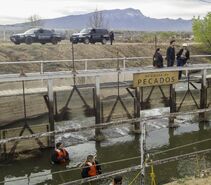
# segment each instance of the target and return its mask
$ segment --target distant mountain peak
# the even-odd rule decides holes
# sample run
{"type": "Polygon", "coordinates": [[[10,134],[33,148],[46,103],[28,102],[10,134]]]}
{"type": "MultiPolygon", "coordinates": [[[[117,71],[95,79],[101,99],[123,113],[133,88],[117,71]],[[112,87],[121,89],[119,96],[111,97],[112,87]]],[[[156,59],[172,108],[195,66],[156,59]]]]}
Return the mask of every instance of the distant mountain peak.
{"type": "MultiPolygon", "coordinates": [[[[130,8],[125,9],[102,10],[101,9],[102,15],[103,13],[105,19],[108,24],[109,28],[113,30],[123,30],[144,31],[191,31],[192,29],[192,20],[174,19],[164,18],[166,19],[158,19],[147,17],[138,9],[130,8]]],[[[95,12],[91,12],[91,13],[76,15],[70,15],[68,16],[51,19],[46,19],[42,20],[44,27],[56,29],[76,29],[78,30],[84,28],[89,24],[90,18],[94,13],[95,12]]],[[[18,24],[12,25],[18,28],[22,28],[27,26],[23,22],[22,24],[18,24]]]]}
{"type": "Polygon", "coordinates": [[[125,9],[121,9],[124,11],[134,13],[138,13],[143,15],[139,9],[129,8],[125,9]]]}
{"type": "Polygon", "coordinates": [[[107,10],[101,11],[105,13],[121,14],[129,15],[138,16],[142,16],[140,17],[144,16],[145,17],[139,9],[129,8],[125,9],[119,9],[107,10]]]}
{"type": "Polygon", "coordinates": [[[140,10],[138,9],[129,8],[127,9],[122,10],[125,11],[126,14],[136,16],[144,16],[140,10]]]}

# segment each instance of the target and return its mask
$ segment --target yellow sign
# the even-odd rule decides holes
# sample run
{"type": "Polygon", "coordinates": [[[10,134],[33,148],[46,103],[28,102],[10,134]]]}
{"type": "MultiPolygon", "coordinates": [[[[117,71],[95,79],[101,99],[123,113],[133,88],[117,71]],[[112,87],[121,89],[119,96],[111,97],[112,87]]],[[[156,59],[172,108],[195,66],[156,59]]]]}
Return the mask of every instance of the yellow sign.
{"type": "Polygon", "coordinates": [[[133,77],[133,87],[137,87],[152,86],[166,85],[173,84],[178,82],[178,71],[174,71],[172,72],[158,72],[146,73],[142,73],[134,74],[133,77]]]}

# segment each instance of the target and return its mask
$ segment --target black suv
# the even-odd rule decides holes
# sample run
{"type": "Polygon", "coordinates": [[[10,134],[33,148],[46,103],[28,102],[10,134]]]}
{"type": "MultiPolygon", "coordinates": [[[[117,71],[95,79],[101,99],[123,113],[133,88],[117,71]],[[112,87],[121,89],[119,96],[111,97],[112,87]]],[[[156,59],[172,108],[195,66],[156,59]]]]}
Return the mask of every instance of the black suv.
{"type": "Polygon", "coordinates": [[[70,41],[76,44],[80,42],[87,44],[91,43],[94,44],[97,42],[101,42],[102,44],[106,44],[106,43],[109,39],[109,33],[107,29],[97,29],[93,28],[91,29],[84,29],[79,32],[80,33],[75,33],[70,37],[70,41]]]}
{"type": "Polygon", "coordinates": [[[65,37],[60,34],[54,32],[56,31],[52,30],[39,28],[34,28],[32,29],[26,31],[26,32],[18,34],[13,34],[10,38],[11,41],[16,44],[25,43],[27,44],[38,43],[44,44],[49,43],[56,44],[60,41],[64,39],[64,38],[65,37]]]}

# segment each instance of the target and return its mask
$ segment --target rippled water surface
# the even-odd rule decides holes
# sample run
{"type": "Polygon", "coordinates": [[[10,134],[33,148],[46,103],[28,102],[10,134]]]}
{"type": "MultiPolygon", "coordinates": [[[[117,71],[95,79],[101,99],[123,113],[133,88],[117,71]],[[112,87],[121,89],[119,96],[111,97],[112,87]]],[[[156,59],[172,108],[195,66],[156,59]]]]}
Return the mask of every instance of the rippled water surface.
{"type": "MultiPolygon", "coordinates": [[[[101,130],[106,139],[99,143],[94,141],[93,139],[95,132],[94,130],[88,130],[81,132],[68,133],[56,136],[56,140],[64,142],[65,145],[70,154],[71,162],[66,166],[62,166],[52,165],[50,162],[50,151],[46,150],[32,158],[0,164],[0,178],[1,184],[9,185],[38,184],[59,184],[80,178],[80,170],[75,168],[90,154],[96,154],[98,159],[101,163],[105,163],[133,157],[140,156],[140,136],[131,133],[131,126],[127,125],[112,127],[101,130]]],[[[201,123],[198,122],[197,117],[187,116],[179,117],[174,121],[180,126],[174,130],[168,128],[168,119],[151,120],[147,122],[147,138],[146,142],[147,146],[147,151],[150,153],[154,153],[190,143],[210,138],[211,134],[211,122],[201,123]]],[[[211,167],[211,154],[206,154],[206,155],[198,157],[199,165],[197,166],[196,158],[182,160],[156,166],[155,167],[156,180],[160,184],[171,181],[173,179],[195,174],[200,164],[200,169],[207,167],[211,167]]],[[[208,148],[211,146],[211,141],[207,141],[202,143],[179,149],[154,156],[153,159],[155,160],[196,151],[208,148]]],[[[95,123],[93,117],[88,118],[76,112],[76,118],[71,121],[65,121],[56,125],[56,129],[80,127],[95,123]]],[[[140,159],[134,159],[132,160],[106,164],[102,166],[103,172],[107,172],[140,164],[140,159]]],[[[124,184],[129,184],[138,172],[124,174],[124,184]]],[[[166,110],[164,109],[155,109],[141,114],[148,115],[157,115],[166,110]]],[[[108,184],[112,179],[104,179],[106,180],[90,183],[104,185],[108,184]]],[[[149,181],[149,170],[147,167],[146,176],[146,180],[149,181]]],[[[133,184],[140,184],[140,180],[139,177],[133,184]]]]}

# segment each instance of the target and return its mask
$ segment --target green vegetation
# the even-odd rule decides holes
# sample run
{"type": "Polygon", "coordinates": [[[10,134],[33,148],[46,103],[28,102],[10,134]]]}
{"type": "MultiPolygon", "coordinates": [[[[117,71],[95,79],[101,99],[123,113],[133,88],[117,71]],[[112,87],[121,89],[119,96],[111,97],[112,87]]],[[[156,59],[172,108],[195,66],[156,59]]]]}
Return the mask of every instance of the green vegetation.
{"type": "Polygon", "coordinates": [[[211,49],[211,13],[208,13],[202,20],[200,17],[196,18],[193,19],[193,29],[194,37],[195,41],[199,42],[204,46],[210,51],[211,49]]]}
{"type": "Polygon", "coordinates": [[[157,41],[157,43],[169,43],[170,40],[174,39],[178,42],[183,42],[189,40],[187,41],[191,41],[192,37],[192,33],[190,32],[152,32],[134,31],[115,31],[115,40],[119,42],[123,42],[132,43],[136,42],[137,43],[154,43],[156,39],[157,41]]]}

